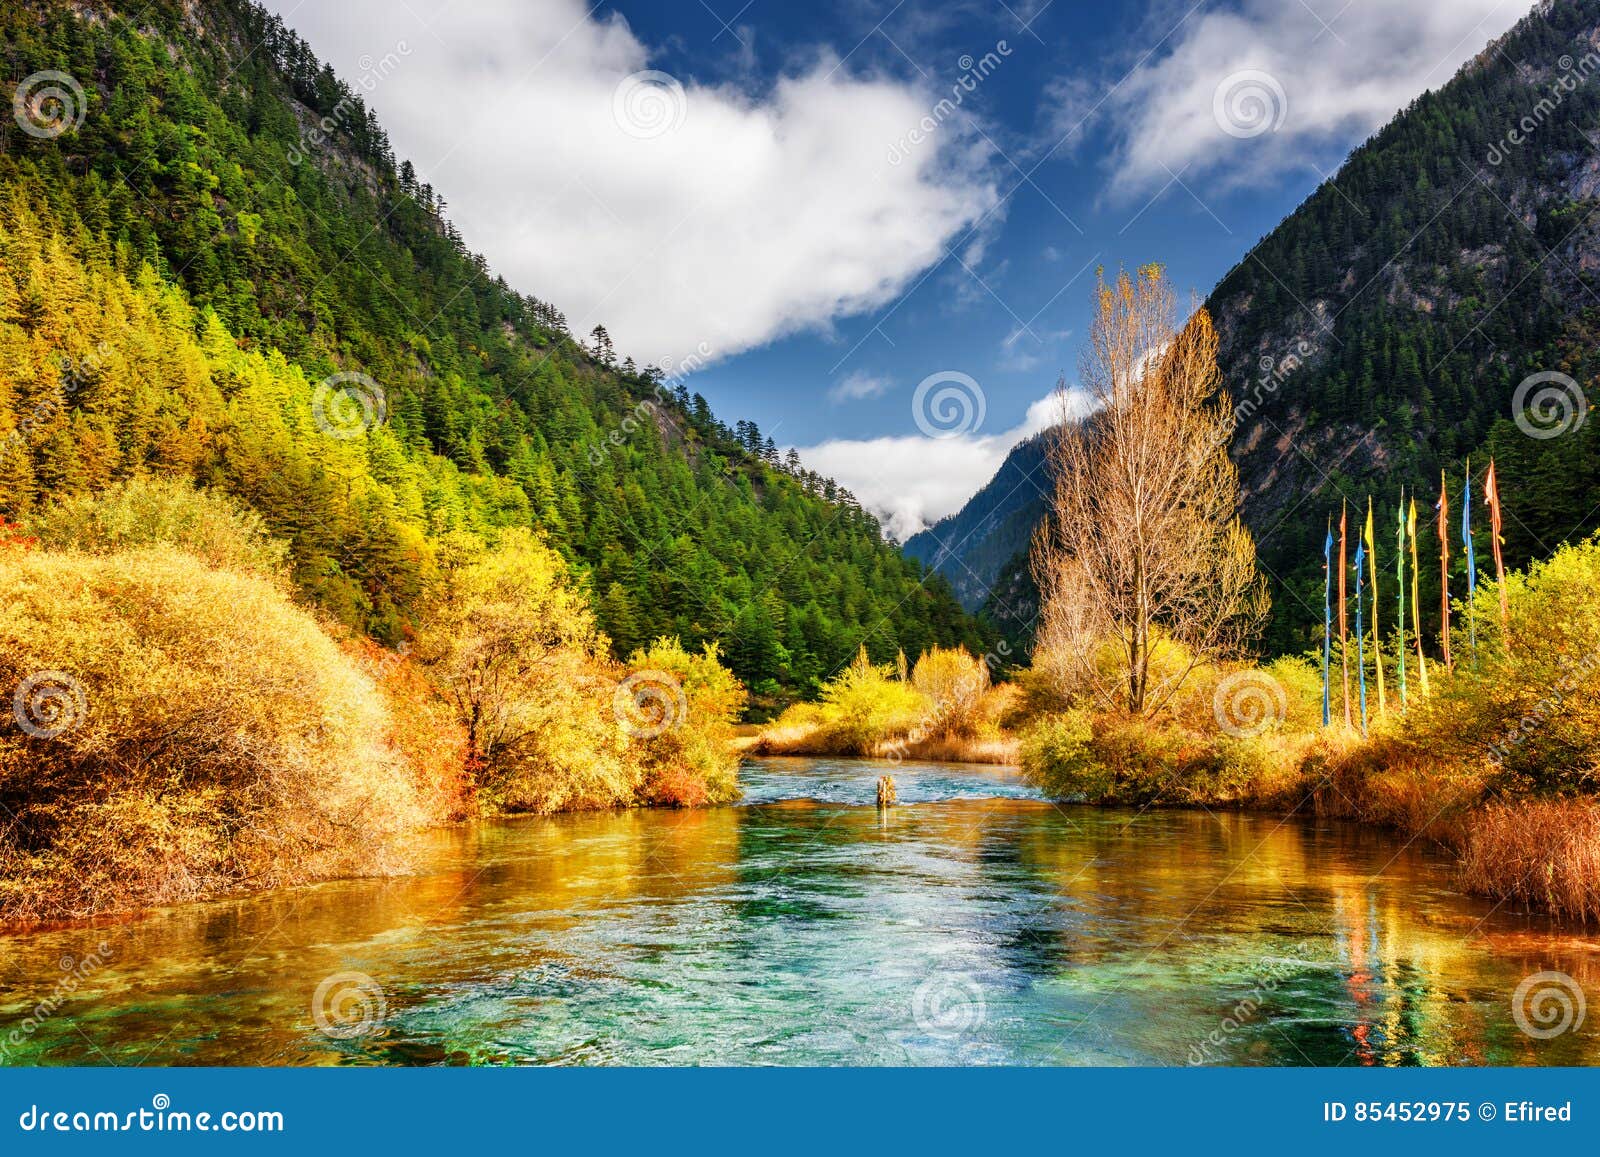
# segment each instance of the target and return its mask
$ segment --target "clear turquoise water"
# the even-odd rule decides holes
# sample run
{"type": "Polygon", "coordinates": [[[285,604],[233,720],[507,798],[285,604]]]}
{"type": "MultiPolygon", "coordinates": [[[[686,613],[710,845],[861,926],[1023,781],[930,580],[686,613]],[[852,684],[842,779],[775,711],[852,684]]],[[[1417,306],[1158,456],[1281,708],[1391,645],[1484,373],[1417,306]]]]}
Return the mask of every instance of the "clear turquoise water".
{"type": "Polygon", "coordinates": [[[0,939],[0,1047],[8,1064],[1191,1064],[1575,1064],[1600,1062],[1594,1023],[1539,1040],[1518,1029],[1511,1002],[1520,981],[1543,970],[1570,976],[1569,1002],[1597,994],[1600,943],[1454,892],[1449,861],[1380,833],[1294,818],[1061,808],[1039,798],[1012,771],[966,766],[775,758],[747,764],[741,806],[697,812],[623,812],[488,824],[429,837],[415,876],[340,882],[241,900],[182,906],[134,923],[0,939]],[[895,774],[901,806],[883,813],[873,806],[876,777],[895,774]]]}

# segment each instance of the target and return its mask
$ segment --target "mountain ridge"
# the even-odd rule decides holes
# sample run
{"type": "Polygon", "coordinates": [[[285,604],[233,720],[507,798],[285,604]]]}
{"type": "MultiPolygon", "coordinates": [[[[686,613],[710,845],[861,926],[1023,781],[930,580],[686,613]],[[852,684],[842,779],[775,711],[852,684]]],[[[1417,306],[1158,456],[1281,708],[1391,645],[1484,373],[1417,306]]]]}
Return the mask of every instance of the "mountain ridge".
{"type": "MultiPolygon", "coordinates": [[[[1431,508],[1444,470],[1456,510],[1469,457],[1477,486],[1489,455],[1495,456],[1507,509],[1506,562],[1516,567],[1600,526],[1600,514],[1586,496],[1600,489],[1600,440],[1595,423],[1582,421],[1599,367],[1589,352],[1600,332],[1600,159],[1600,2],[1541,5],[1436,89],[1423,94],[1376,132],[1225,274],[1205,301],[1222,337],[1219,361],[1239,418],[1232,448],[1244,493],[1244,516],[1271,582],[1275,611],[1263,644],[1271,652],[1295,652],[1318,645],[1322,620],[1322,538],[1341,501],[1362,507],[1370,493],[1391,528],[1402,490],[1431,508]],[[1527,383],[1539,373],[1553,374],[1576,421],[1553,437],[1528,436],[1527,383]]],[[[1014,603],[1029,595],[1024,560],[1015,555],[1008,566],[1014,603]]],[[[1423,568],[1422,597],[1428,606],[1439,600],[1438,568],[1423,568]]],[[[1457,543],[1451,589],[1464,590],[1463,559],[1457,543]]],[[[1431,526],[1423,526],[1421,550],[1438,550],[1431,526]]],[[[947,576],[962,560],[942,561],[947,576]]]]}
{"type": "Polygon", "coordinates": [[[298,589],[333,617],[393,645],[409,637],[413,604],[460,534],[494,537],[505,526],[536,525],[579,573],[619,653],[666,633],[692,646],[715,641],[747,682],[807,689],[866,646],[876,659],[986,637],[944,584],[885,544],[877,521],[838,485],[780,457],[752,423],[718,421],[703,398],[614,353],[602,327],[580,344],[555,306],[512,289],[464,245],[439,195],[393,152],[376,116],[281,20],[248,1],[28,0],[0,12],[17,99],[32,127],[6,119],[0,146],[0,444],[0,512],[22,519],[40,502],[154,471],[222,488],[252,507],[289,543],[298,589]],[[359,438],[328,437],[313,423],[320,389],[345,402],[354,381],[380,419],[359,438]],[[41,104],[42,76],[70,76],[67,106],[41,104]],[[81,285],[100,310],[79,309],[51,282],[81,285]]]}

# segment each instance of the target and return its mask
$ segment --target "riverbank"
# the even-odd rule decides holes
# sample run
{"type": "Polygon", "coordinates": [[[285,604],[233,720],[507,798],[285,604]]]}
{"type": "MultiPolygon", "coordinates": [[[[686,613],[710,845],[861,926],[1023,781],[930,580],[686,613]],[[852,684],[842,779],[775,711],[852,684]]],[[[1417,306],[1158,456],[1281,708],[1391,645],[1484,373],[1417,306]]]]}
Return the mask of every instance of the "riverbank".
{"type": "Polygon", "coordinates": [[[391,649],[345,630],[296,596],[284,544],[266,534],[260,519],[222,495],[168,482],[138,481],[40,511],[25,531],[0,525],[0,690],[0,802],[10,820],[0,834],[0,927],[70,920],[363,875],[391,875],[409,870],[416,831],[485,816],[656,806],[693,807],[735,799],[737,759],[728,744],[744,692],[711,646],[696,654],[665,638],[616,663],[596,627],[584,594],[556,553],[528,531],[504,530],[494,543],[455,534],[404,648],[391,649]]]}
{"type": "Polygon", "coordinates": [[[1030,780],[1054,797],[1103,806],[1151,808],[1184,807],[1316,816],[1351,821],[1392,833],[1400,844],[1423,839],[1453,853],[1460,886],[1468,892],[1575,923],[1600,922],[1600,799],[1587,790],[1539,791],[1500,760],[1476,749],[1452,718],[1448,692],[1404,721],[1392,717],[1374,725],[1368,738],[1346,728],[1294,730],[1274,724],[1253,735],[1196,730],[1171,721],[1155,724],[1108,715],[1062,714],[1039,719],[1023,734],[1021,764],[1030,780]]]}
{"type": "Polygon", "coordinates": [[[920,760],[1003,765],[1017,764],[1021,744],[1010,725],[1018,717],[1019,689],[1013,684],[991,684],[988,663],[961,648],[933,648],[910,663],[902,653],[893,664],[874,664],[863,647],[854,662],[822,686],[818,701],[792,704],[775,720],[742,737],[742,752],[753,755],[797,755],[920,760]]]}

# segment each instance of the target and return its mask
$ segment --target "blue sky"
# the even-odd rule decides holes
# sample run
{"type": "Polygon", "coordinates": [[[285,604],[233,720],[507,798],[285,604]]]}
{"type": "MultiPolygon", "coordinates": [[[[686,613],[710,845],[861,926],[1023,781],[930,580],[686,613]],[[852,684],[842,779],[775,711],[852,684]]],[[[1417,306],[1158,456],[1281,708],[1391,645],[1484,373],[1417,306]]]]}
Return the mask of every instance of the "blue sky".
{"type": "Polygon", "coordinates": [[[988,478],[1014,439],[1045,422],[1056,376],[1074,377],[1096,267],[1165,262],[1176,285],[1202,295],[1367,135],[1423,90],[1437,86],[1529,9],[1522,0],[1164,0],[1119,4],[1042,0],[829,0],[801,5],[739,0],[583,4],[578,0],[271,0],[271,5],[376,106],[397,146],[443,194],[469,243],[515,286],[563,307],[576,331],[604,321],[623,355],[696,371],[687,380],[730,422],[745,417],[853,489],[901,535],[955,508],[988,478]]]}

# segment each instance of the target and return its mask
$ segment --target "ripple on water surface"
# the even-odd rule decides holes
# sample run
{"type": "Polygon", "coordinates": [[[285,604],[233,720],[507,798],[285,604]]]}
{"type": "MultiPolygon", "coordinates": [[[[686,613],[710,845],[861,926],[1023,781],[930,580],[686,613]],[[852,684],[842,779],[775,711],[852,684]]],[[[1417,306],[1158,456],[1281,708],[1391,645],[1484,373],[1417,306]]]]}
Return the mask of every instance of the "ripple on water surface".
{"type": "Polygon", "coordinates": [[[1371,830],[1281,817],[1056,807],[1004,768],[818,759],[767,759],[746,764],[742,805],[701,811],[629,811],[488,823],[431,834],[414,876],[348,881],[169,910],[125,925],[73,928],[0,940],[0,1060],[36,1064],[990,1064],[1571,1064],[1600,1062],[1596,1036],[1582,1025],[1544,1040],[1520,1031],[1510,1001],[1524,976],[1562,972],[1576,992],[1597,995],[1597,947],[1584,938],[1458,894],[1448,859],[1371,830]],[[368,1019],[354,1033],[328,1032],[328,992],[368,1019]],[[876,778],[894,775],[901,807],[875,808],[876,778]]]}

